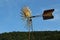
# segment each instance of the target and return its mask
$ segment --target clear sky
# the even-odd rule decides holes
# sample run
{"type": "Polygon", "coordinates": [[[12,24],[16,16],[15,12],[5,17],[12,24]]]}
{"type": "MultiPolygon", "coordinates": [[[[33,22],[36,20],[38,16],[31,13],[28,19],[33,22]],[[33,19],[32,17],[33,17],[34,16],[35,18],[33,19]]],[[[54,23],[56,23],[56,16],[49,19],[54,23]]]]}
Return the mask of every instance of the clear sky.
{"type": "Polygon", "coordinates": [[[42,14],[44,10],[52,8],[56,9],[55,10],[53,14],[54,15],[54,19],[48,20],[43,20],[42,17],[35,18],[33,19],[33,23],[34,31],[44,31],[51,30],[49,31],[59,30],[60,32],[60,0],[0,0],[0,33],[5,32],[19,31],[27,31],[27,26],[25,26],[26,22],[23,21],[20,15],[19,15],[22,7],[26,5],[29,6],[32,12],[32,15],[35,15],[42,14]]]}

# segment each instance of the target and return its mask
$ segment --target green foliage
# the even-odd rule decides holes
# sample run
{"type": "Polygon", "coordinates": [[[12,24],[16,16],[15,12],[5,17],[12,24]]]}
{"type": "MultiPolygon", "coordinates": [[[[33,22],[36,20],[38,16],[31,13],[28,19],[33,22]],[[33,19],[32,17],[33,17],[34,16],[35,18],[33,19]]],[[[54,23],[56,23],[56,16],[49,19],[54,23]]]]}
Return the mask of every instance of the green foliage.
{"type": "MultiPolygon", "coordinates": [[[[60,31],[42,31],[38,32],[32,32],[30,33],[30,37],[31,39],[29,40],[60,40],[60,31]]],[[[0,34],[0,40],[28,40],[28,32],[12,32],[6,33],[7,32],[0,34]]]]}

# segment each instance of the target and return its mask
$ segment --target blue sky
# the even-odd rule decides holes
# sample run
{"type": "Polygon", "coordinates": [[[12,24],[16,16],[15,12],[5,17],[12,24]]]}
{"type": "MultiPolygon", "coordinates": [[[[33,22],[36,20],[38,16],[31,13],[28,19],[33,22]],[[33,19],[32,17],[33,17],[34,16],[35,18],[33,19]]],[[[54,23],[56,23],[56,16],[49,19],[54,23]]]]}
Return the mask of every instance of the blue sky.
{"type": "Polygon", "coordinates": [[[26,5],[29,7],[30,7],[31,11],[32,11],[32,15],[35,15],[42,14],[44,10],[52,8],[56,9],[55,10],[53,14],[54,15],[54,19],[48,20],[43,20],[42,17],[34,18],[33,21],[33,25],[34,31],[46,31],[51,30],[49,31],[59,30],[60,32],[60,0],[0,0],[0,33],[5,32],[19,31],[28,31],[26,24],[25,26],[26,22],[23,22],[23,21],[20,15],[19,16],[21,8],[26,5]]]}

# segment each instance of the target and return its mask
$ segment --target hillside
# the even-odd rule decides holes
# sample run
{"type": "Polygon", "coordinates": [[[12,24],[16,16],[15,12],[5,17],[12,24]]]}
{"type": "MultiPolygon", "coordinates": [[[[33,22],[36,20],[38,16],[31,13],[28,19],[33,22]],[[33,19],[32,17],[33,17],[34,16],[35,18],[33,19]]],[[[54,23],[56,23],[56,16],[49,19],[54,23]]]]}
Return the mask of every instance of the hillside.
{"type": "MultiPolygon", "coordinates": [[[[36,32],[32,32],[29,34],[31,34],[30,38],[32,39],[30,40],[60,40],[60,31],[39,31],[41,32],[37,31],[36,32]]],[[[7,32],[0,34],[0,40],[28,40],[28,32],[12,32],[6,33],[7,32]]]]}

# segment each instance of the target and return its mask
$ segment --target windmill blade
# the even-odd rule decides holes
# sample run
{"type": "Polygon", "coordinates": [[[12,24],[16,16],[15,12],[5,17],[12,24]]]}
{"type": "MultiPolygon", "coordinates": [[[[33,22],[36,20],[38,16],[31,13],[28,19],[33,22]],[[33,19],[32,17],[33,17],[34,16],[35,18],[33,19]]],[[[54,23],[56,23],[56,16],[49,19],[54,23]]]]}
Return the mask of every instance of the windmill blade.
{"type": "Polygon", "coordinates": [[[25,18],[21,9],[19,16],[21,17],[21,20],[25,21],[25,18]]]}
{"type": "Polygon", "coordinates": [[[43,20],[52,19],[55,17],[51,14],[54,12],[54,9],[48,9],[50,10],[46,10],[44,11],[42,17],[43,15],[43,20]]]}
{"type": "Polygon", "coordinates": [[[20,11],[20,15],[24,15],[23,10],[22,8],[20,11]]]}
{"type": "Polygon", "coordinates": [[[25,17],[23,15],[19,14],[20,17],[25,17]]]}
{"type": "Polygon", "coordinates": [[[20,14],[20,16],[24,21],[25,19],[24,15],[21,9],[19,16],[20,14]]]}

